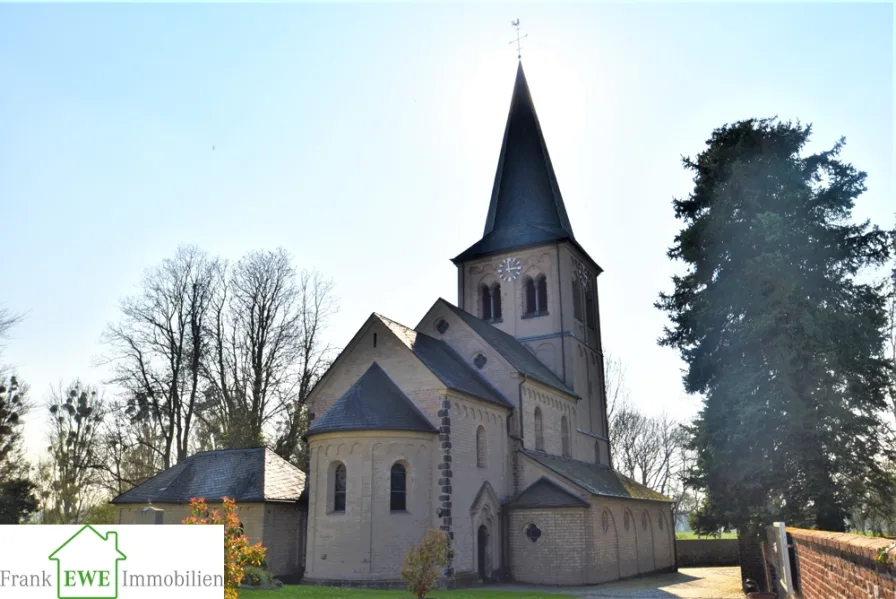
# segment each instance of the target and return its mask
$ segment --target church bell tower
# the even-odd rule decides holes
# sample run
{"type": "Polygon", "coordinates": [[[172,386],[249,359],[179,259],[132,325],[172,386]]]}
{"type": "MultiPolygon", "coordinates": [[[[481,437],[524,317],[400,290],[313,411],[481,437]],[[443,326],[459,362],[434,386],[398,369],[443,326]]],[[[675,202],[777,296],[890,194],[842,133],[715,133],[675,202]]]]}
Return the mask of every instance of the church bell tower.
{"type": "Polygon", "coordinates": [[[609,464],[603,358],[601,341],[597,279],[602,270],[576,240],[552,165],[523,68],[519,61],[493,187],[482,238],[452,260],[458,269],[458,306],[513,336],[526,346],[579,395],[576,426],[579,432],[594,437],[598,462],[609,464]]]}

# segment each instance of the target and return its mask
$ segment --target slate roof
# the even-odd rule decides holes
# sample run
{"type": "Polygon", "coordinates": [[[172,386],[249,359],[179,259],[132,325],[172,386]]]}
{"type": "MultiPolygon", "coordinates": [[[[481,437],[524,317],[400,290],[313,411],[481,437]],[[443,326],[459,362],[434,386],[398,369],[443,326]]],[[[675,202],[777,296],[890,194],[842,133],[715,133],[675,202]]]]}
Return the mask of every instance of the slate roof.
{"type": "Polygon", "coordinates": [[[375,361],[368,369],[340,399],[319,419],[308,429],[306,436],[329,432],[377,430],[438,432],[433,425],[382,369],[375,361]]]}
{"type": "Polygon", "coordinates": [[[546,477],[542,477],[522,492],[506,505],[509,509],[565,508],[587,508],[591,505],[586,501],[564,489],[546,477]]]}
{"type": "Polygon", "coordinates": [[[220,502],[225,495],[239,502],[262,502],[266,501],[289,502],[297,501],[305,486],[305,474],[300,470],[267,448],[249,448],[245,449],[207,451],[198,453],[117,497],[112,500],[112,504],[141,504],[146,503],[167,504],[186,504],[193,498],[203,497],[209,502],[220,502]]]}
{"type": "Polygon", "coordinates": [[[446,343],[377,314],[377,316],[423,363],[447,387],[504,407],[513,405],[483,377],[475,371],[446,343]]]}
{"type": "Polygon", "coordinates": [[[470,260],[480,256],[523,246],[567,239],[574,240],[573,232],[559,188],[521,62],[518,67],[484,231],[482,239],[454,259],[455,262],[470,260]]]}
{"type": "Polygon", "coordinates": [[[580,397],[517,339],[492,325],[440,298],[447,306],[512,365],[518,371],[542,383],[555,388],[574,397],[580,397]]]}
{"type": "Polygon", "coordinates": [[[620,474],[605,466],[587,462],[547,455],[543,453],[523,449],[522,453],[561,477],[596,495],[666,502],[671,502],[671,499],[620,474]]]}

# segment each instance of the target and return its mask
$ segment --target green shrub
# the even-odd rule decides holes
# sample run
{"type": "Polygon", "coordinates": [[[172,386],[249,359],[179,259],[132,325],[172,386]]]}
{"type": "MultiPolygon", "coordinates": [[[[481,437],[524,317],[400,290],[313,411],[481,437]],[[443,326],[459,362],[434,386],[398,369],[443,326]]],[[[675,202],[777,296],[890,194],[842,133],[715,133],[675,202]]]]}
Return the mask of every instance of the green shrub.
{"type": "Polygon", "coordinates": [[[448,535],[438,530],[430,529],[419,543],[408,551],[401,573],[402,577],[408,586],[408,590],[418,599],[424,599],[430,591],[434,589],[438,580],[440,572],[439,567],[447,566],[453,554],[448,535]]]}
{"type": "Polygon", "coordinates": [[[242,585],[255,587],[262,586],[271,586],[273,583],[273,579],[269,571],[261,567],[251,566],[245,566],[243,570],[244,575],[243,578],[242,585]]]}

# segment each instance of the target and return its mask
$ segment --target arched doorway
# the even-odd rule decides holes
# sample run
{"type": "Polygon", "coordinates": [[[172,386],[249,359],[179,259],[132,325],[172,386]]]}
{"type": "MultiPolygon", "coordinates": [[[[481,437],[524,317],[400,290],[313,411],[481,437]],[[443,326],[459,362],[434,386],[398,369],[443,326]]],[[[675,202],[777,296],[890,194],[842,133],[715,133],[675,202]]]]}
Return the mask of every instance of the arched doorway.
{"type": "Polygon", "coordinates": [[[490,574],[489,545],[489,532],[487,526],[483,524],[478,528],[477,541],[478,567],[479,575],[483,581],[488,581],[490,574]]]}

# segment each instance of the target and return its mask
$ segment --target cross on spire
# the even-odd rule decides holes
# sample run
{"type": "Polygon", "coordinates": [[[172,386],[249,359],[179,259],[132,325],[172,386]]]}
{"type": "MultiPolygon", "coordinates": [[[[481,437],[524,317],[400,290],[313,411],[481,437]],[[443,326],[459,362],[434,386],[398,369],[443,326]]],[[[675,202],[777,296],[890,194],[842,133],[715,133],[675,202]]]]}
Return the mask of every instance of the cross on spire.
{"type": "Polygon", "coordinates": [[[529,36],[527,34],[520,36],[520,21],[518,17],[516,20],[511,21],[511,25],[515,27],[517,35],[515,40],[512,40],[508,43],[512,44],[516,42],[517,48],[518,59],[521,60],[521,40],[529,36]]]}

